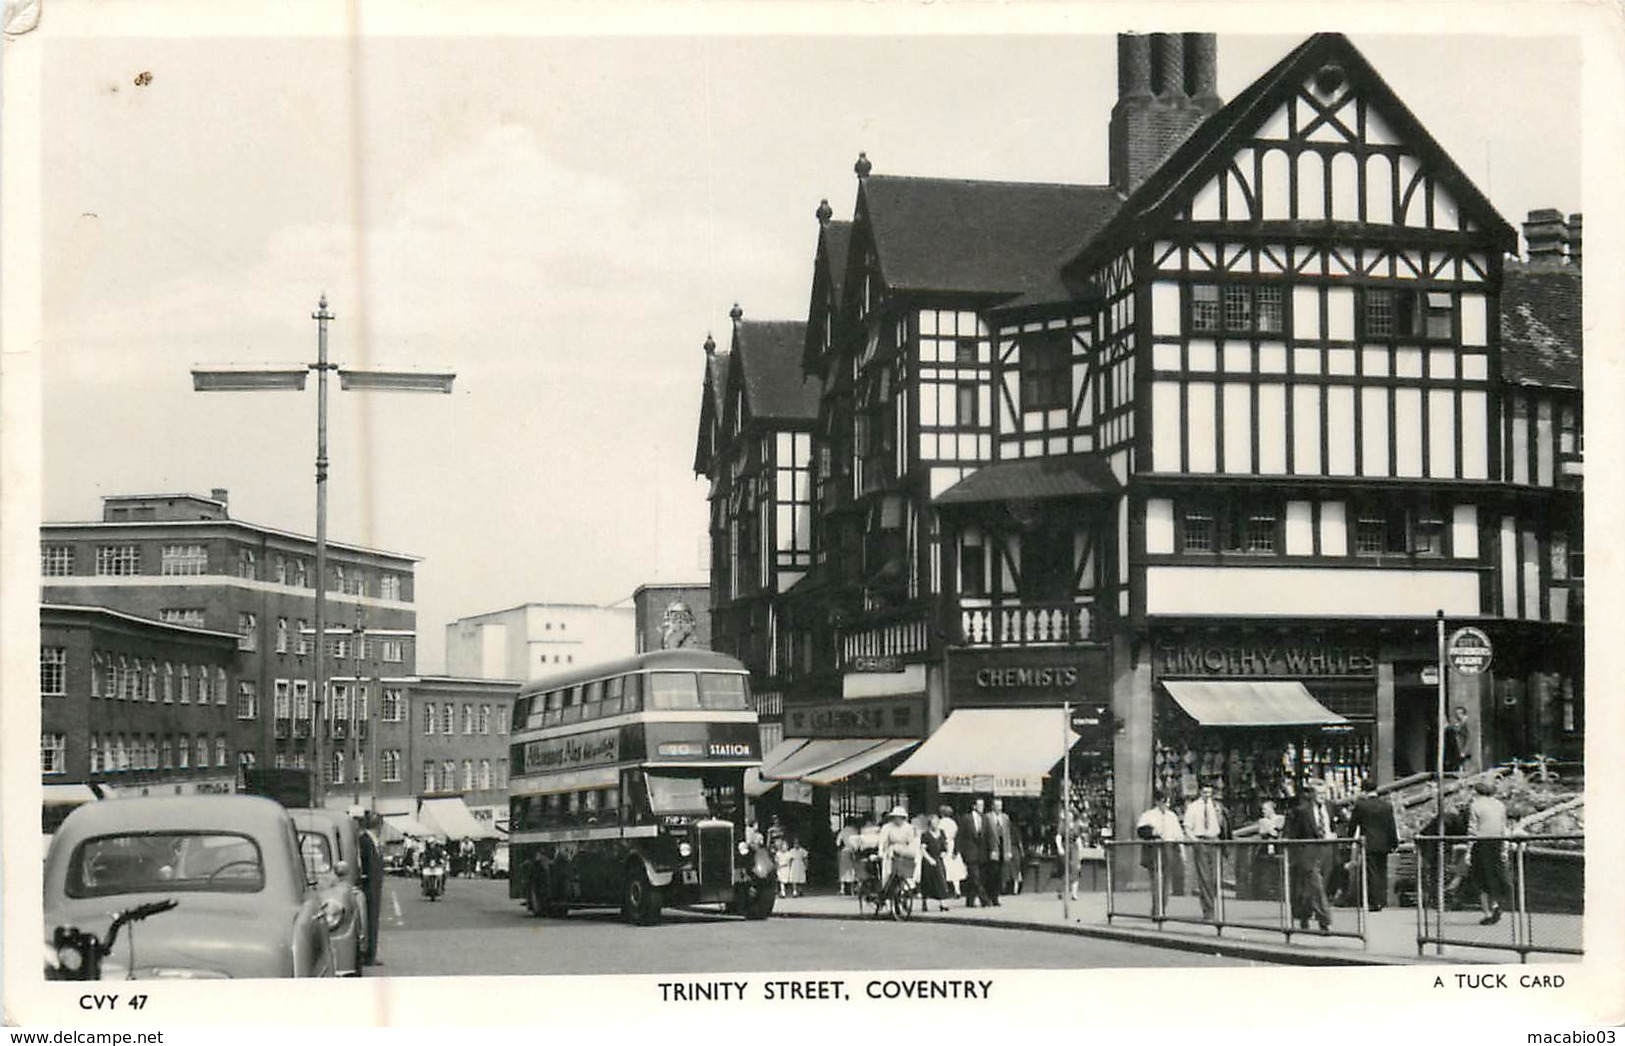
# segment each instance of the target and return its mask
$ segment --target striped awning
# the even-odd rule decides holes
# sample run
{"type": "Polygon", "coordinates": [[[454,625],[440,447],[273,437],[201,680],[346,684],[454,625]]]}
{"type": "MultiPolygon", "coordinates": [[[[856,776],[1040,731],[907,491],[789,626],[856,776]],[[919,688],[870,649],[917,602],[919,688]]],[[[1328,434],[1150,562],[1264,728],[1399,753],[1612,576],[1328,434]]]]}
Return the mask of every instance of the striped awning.
{"type": "Polygon", "coordinates": [[[802,747],[771,768],[764,768],[761,775],[764,780],[791,781],[804,780],[811,774],[862,753],[878,743],[878,739],[809,739],[802,747]]]}
{"type": "Polygon", "coordinates": [[[1293,680],[1226,680],[1164,681],[1162,685],[1181,708],[1201,725],[1219,727],[1326,726],[1347,724],[1345,717],[1331,711],[1314,698],[1300,681],[1293,680]]]}
{"type": "Polygon", "coordinates": [[[831,785],[869,769],[916,746],[920,742],[913,740],[882,740],[873,742],[872,747],[803,776],[802,780],[814,785],[831,785]]]}
{"type": "Polygon", "coordinates": [[[1039,777],[1047,775],[1079,738],[1069,725],[1063,708],[956,709],[936,732],[895,771],[892,776],[974,776],[1039,777]]]}

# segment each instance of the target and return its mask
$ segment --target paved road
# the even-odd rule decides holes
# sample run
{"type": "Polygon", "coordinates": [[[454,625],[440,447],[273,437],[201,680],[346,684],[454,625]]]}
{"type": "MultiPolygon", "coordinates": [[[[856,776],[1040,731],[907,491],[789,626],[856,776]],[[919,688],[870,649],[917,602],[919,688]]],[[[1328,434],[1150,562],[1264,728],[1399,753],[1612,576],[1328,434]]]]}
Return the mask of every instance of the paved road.
{"type": "Polygon", "coordinates": [[[562,919],[535,919],[506,895],[506,881],[454,880],[440,902],[424,902],[413,879],[387,879],[379,950],[382,964],[367,971],[372,976],[446,975],[684,973],[809,970],[1072,969],[1076,968],[1242,966],[1244,961],[1054,933],[932,923],[929,915],[918,915],[910,922],[773,918],[758,924],[707,913],[668,910],[661,924],[643,928],[628,926],[613,911],[578,911],[562,919]]]}

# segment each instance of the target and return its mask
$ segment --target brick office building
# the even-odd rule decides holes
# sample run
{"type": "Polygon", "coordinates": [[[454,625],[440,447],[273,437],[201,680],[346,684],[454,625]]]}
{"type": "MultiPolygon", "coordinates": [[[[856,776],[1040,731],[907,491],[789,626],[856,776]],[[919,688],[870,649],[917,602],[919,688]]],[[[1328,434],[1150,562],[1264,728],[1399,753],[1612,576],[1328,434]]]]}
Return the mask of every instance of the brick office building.
{"type": "Polygon", "coordinates": [[[165,624],[101,607],[49,605],[40,608],[41,781],[48,787],[68,784],[89,785],[102,794],[184,794],[233,791],[236,778],[235,710],[230,702],[237,676],[237,639],[234,634],[189,626],[165,624]]]}
{"type": "MultiPolygon", "coordinates": [[[[416,619],[413,597],[415,557],[329,541],[325,645],[315,638],[315,541],[307,537],[231,518],[223,489],[207,497],[186,494],[106,496],[101,521],[47,522],[41,526],[41,603],[103,607],[136,618],[236,636],[235,662],[225,700],[231,720],[224,732],[237,769],[255,765],[318,768],[332,788],[352,786],[357,768],[370,769],[370,761],[347,757],[352,707],[366,732],[371,708],[384,696],[372,680],[415,673],[416,619]],[[317,649],[324,649],[332,687],[328,703],[317,701],[310,690],[317,649]]],[[[387,736],[371,739],[377,747],[405,747],[404,723],[385,721],[374,728],[387,736]]]]}

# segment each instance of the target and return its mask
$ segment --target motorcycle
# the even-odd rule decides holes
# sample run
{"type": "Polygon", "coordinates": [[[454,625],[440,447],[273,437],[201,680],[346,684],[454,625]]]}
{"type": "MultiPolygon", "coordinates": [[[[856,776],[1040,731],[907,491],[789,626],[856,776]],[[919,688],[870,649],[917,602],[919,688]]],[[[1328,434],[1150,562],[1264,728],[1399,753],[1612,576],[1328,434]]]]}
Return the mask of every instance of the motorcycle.
{"type": "Polygon", "coordinates": [[[422,895],[432,902],[445,892],[447,872],[445,865],[439,862],[430,862],[424,864],[420,873],[420,883],[422,895]]]}
{"type": "MultiPolygon", "coordinates": [[[[116,913],[103,940],[74,926],[59,926],[54,929],[51,948],[47,951],[45,975],[46,980],[100,980],[102,961],[110,954],[121,928],[176,907],[178,903],[175,899],[166,899],[133,907],[116,913]]],[[[133,928],[131,934],[132,961],[129,968],[133,969],[133,928]]]]}

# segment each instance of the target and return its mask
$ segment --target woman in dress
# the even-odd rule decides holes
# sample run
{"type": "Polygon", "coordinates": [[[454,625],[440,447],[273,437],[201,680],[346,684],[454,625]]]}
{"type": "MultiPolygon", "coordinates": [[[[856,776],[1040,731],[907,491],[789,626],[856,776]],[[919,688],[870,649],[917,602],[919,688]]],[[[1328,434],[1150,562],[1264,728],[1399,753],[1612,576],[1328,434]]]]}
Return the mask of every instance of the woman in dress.
{"type": "Polygon", "coordinates": [[[944,841],[938,816],[932,814],[928,819],[927,828],[921,837],[922,859],[920,865],[920,893],[926,902],[937,901],[938,911],[946,911],[947,884],[944,872],[944,841]]]}
{"type": "Polygon", "coordinates": [[[788,844],[788,881],[793,897],[802,897],[806,880],[808,852],[796,837],[790,837],[788,844]]]}
{"type": "Polygon", "coordinates": [[[938,821],[944,842],[944,870],[946,883],[950,893],[956,898],[960,895],[962,883],[966,877],[967,871],[963,858],[959,855],[956,838],[958,827],[952,806],[945,805],[940,808],[938,821]]]}
{"type": "Polygon", "coordinates": [[[896,806],[888,813],[886,824],[880,828],[878,850],[882,861],[881,872],[881,884],[889,884],[893,871],[894,857],[908,857],[915,867],[910,869],[910,874],[907,878],[911,879],[919,864],[919,839],[909,822],[908,813],[902,806],[896,806]]]}
{"type": "Polygon", "coordinates": [[[788,844],[784,837],[780,836],[774,844],[774,854],[776,865],[779,897],[786,897],[789,883],[791,857],[788,844]]]}
{"type": "Polygon", "coordinates": [[[844,820],[843,826],[836,837],[838,877],[840,892],[843,896],[855,893],[858,880],[858,866],[857,853],[860,837],[857,819],[849,817],[844,820]]]}

